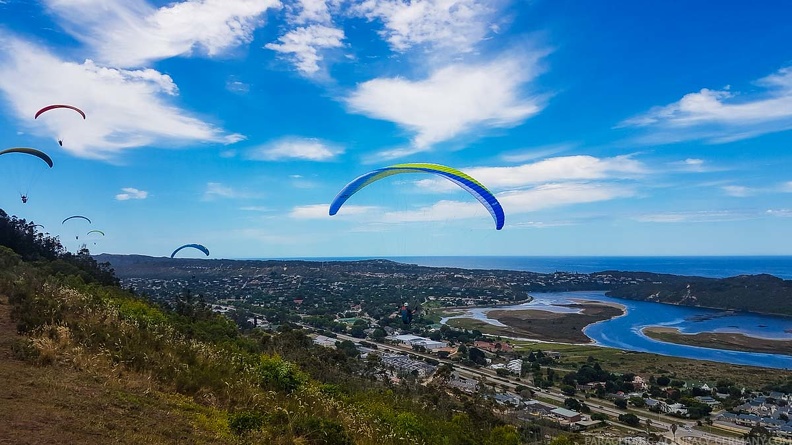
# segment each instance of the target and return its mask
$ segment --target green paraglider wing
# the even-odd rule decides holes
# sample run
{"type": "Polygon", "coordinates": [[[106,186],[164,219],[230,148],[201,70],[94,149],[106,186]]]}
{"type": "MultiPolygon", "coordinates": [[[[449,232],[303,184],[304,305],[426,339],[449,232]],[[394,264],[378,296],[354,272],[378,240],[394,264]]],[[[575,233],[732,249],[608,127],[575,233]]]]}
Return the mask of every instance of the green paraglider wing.
{"type": "Polygon", "coordinates": [[[441,176],[455,183],[475,197],[489,211],[495,222],[497,230],[501,230],[505,222],[505,216],[501,205],[494,195],[482,184],[473,178],[460,171],[453,168],[437,164],[423,163],[408,163],[395,165],[378,169],[360,176],[349,183],[341,190],[330,205],[329,213],[331,216],[336,214],[344,203],[353,195],[371,183],[392,175],[406,173],[429,173],[441,176]]]}
{"type": "Polygon", "coordinates": [[[12,153],[18,153],[27,154],[38,157],[42,160],[51,168],[53,167],[53,162],[51,158],[45,153],[39,150],[33,148],[25,147],[14,147],[0,151],[0,155],[12,153]]]}
{"type": "Polygon", "coordinates": [[[93,233],[98,233],[102,235],[103,236],[105,236],[105,233],[103,231],[99,230],[91,230],[85,235],[89,235],[93,233]]]}
{"type": "Polygon", "coordinates": [[[174,250],[170,257],[170,258],[174,258],[175,255],[181,250],[187,248],[193,248],[197,249],[201,251],[207,256],[211,255],[210,254],[208,249],[202,245],[198,244],[186,244],[174,250]]]}

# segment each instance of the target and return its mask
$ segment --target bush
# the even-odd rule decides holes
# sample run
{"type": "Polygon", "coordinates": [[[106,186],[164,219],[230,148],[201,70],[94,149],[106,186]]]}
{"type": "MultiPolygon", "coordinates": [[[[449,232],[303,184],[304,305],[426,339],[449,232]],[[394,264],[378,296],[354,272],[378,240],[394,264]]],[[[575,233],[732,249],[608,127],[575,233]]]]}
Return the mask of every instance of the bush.
{"type": "Polygon", "coordinates": [[[340,423],[334,421],[311,416],[297,422],[294,429],[296,435],[300,436],[307,444],[314,445],[353,445],[353,440],[340,423]]]}
{"type": "Polygon", "coordinates": [[[263,415],[256,411],[242,411],[240,412],[229,415],[229,426],[232,431],[233,432],[238,435],[243,435],[249,432],[260,430],[264,423],[265,419],[263,415]]]}

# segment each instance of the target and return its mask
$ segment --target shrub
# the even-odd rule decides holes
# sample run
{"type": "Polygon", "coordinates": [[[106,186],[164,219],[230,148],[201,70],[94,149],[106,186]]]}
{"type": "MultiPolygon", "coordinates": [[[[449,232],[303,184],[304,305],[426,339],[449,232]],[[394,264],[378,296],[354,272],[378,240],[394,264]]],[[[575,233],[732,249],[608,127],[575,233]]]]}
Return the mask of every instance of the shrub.
{"type": "Polygon", "coordinates": [[[249,432],[260,430],[264,423],[265,419],[263,415],[256,411],[240,411],[242,412],[234,413],[229,415],[229,425],[231,430],[238,435],[243,435],[249,432]]]}

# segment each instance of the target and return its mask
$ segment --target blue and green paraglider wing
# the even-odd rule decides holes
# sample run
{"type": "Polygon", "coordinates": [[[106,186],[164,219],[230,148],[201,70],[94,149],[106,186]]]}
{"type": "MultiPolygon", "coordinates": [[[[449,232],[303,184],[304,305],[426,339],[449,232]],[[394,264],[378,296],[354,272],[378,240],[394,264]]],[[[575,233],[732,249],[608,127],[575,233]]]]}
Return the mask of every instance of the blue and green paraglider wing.
{"type": "Polygon", "coordinates": [[[53,167],[53,162],[51,158],[45,153],[39,150],[33,148],[25,147],[14,147],[0,151],[0,155],[12,153],[16,153],[27,154],[38,157],[43,161],[51,168],[53,167]]]}
{"type": "Polygon", "coordinates": [[[405,163],[377,169],[360,176],[349,183],[342,189],[331,203],[329,212],[331,216],[336,214],[344,203],[353,195],[365,187],[374,182],[393,175],[405,173],[429,173],[441,176],[455,183],[475,197],[489,212],[495,221],[497,231],[503,228],[505,221],[505,216],[501,205],[494,195],[482,184],[473,178],[460,171],[453,168],[437,164],[423,163],[405,163]]]}
{"type": "Polygon", "coordinates": [[[175,255],[181,250],[187,248],[192,248],[197,249],[201,251],[207,256],[211,255],[210,254],[208,249],[202,245],[198,244],[186,244],[174,250],[170,257],[170,258],[174,258],[175,255]]]}

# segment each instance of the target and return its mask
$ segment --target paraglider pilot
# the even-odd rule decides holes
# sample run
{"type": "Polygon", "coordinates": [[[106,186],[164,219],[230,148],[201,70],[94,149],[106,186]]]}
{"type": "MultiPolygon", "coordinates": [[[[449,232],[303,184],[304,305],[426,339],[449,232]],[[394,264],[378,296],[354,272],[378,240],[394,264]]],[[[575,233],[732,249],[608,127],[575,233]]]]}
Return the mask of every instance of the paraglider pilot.
{"type": "Polygon", "coordinates": [[[28,199],[28,198],[25,194],[21,195],[22,204],[23,203],[27,203],[28,199]]]}
{"type": "Polygon", "coordinates": [[[403,306],[400,309],[400,313],[402,321],[405,324],[410,324],[412,321],[415,310],[408,307],[408,303],[406,301],[403,306]]]}

